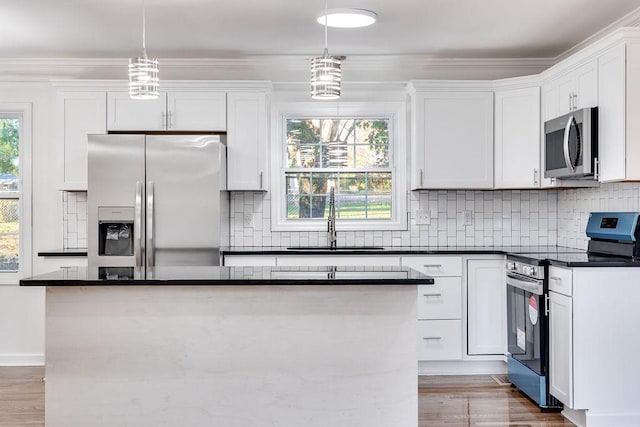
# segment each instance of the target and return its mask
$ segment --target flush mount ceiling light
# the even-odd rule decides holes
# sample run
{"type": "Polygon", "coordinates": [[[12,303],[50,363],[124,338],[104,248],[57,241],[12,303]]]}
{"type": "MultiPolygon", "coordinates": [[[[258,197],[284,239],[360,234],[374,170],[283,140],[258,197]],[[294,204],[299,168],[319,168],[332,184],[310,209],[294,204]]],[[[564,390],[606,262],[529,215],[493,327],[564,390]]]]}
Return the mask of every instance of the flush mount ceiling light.
{"type": "MultiPolygon", "coordinates": [[[[330,100],[339,98],[341,91],[341,61],[345,57],[329,56],[327,47],[328,33],[328,26],[325,24],[325,48],[322,56],[313,58],[311,62],[311,98],[321,100],[330,100]]],[[[325,13],[327,9],[325,3],[325,13]]]]}
{"type": "Polygon", "coordinates": [[[376,22],[377,14],[371,11],[363,9],[358,9],[341,8],[337,9],[330,9],[326,10],[317,17],[317,22],[326,26],[344,28],[357,28],[371,25],[376,22]]]}
{"type": "Polygon", "coordinates": [[[143,53],[142,57],[132,58],[129,59],[128,75],[129,75],[129,93],[131,99],[157,99],[159,96],[159,63],[157,58],[148,57],[146,51],[146,11],[143,2],[142,25],[142,39],[143,53]]]}

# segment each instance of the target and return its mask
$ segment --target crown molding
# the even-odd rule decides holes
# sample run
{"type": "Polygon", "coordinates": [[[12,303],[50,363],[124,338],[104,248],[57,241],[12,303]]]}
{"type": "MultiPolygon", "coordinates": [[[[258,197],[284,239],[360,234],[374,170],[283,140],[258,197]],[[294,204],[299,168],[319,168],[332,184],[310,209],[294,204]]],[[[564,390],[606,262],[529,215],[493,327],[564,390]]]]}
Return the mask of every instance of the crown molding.
{"type": "MultiPolygon", "coordinates": [[[[347,58],[343,63],[343,77],[352,81],[406,81],[416,79],[493,79],[539,73],[553,64],[553,60],[548,58],[519,59],[481,58],[476,59],[438,58],[426,55],[385,55],[375,56],[356,55],[347,58]]],[[[304,81],[308,80],[310,56],[296,55],[256,56],[240,58],[170,59],[160,59],[160,76],[162,80],[245,80],[304,81]]],[[[0,79],[7,81],[59,80],[63,79],[126,80],[128,60],[120,58],[111,59],[107,58],[0,58],[0,79]]]]}
{"type": "Polygon", "coordinates": [[[600,40],[605,38],[619,29],[626,27],[640,27],[640,6],[626,15],[597,32],[570,48],[560,54],[554,58],[554,62],[557,63],[577,53],[588,46],[600,40]]]}

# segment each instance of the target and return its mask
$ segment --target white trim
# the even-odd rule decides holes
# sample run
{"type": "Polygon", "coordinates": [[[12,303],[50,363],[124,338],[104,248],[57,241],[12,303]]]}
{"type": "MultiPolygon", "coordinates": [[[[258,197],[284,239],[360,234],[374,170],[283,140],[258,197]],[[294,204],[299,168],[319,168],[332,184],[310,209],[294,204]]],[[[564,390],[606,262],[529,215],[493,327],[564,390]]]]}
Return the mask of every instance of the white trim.
{"type": "Polygon", "coordinates": [[[390,118],[390,139],[393,144],[390,148],[393,172],[392,219],[388,220],[343,221],[337,220],[337,230],[407,230],[407,207],[406,186],[407,176],[405,163],[407,146],[406,104],[402,102],[339,102],[339,107],[336,102],[285,102],[273,104],[271,111],[271,139],[272,143],[271,156],[271,230],[276,231],[326,231],[326,220],[321,219],[300,221],[286,219],[282,201],[284,196],[284,167],[285,149],[283,141],[285,118],[296,117],[371,117],[390,118]]]}
{"type": "Polygon", "coordinates": [[[0,272],[0,285],[15,285],[20,278],[32,276],[32,230],[33,226],[32,205],[32,137],[33,130],[32,109],[32,102],[10,102],[6,103],[0,102],[0,114],[5,115],[15,114],[21,116],[20,131],[20,175],[21,185],[19,223],[20,236],[19,241],[19,272],[0,272]]]}
{"type": "Polygon", "coordinates": [[[507,364],[500,360],[465,360],[463,361],[418,361],[418,375],[473,375],[496,374],[507,374],[507,364]]]}
{"type": "Polygon", "coordinates": [[[39,353],[19,354],[8,353],[6,354],[0,354],[0,366],[45,366],[45,358],[44,354],[39,353]]]}

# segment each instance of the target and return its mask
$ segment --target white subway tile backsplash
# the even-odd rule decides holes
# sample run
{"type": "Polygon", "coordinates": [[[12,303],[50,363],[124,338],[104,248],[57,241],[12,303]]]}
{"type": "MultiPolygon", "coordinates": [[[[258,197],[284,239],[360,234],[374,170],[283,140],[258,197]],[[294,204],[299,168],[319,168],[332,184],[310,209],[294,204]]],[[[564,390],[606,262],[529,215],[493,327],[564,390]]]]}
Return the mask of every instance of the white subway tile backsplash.
{"type": "MultiPolygon", "coordinates": [[[[405,231],[338,231],[339,244],[387,246],[450,246],[455,245],[478,246],[505,245],[560,245],[586,249],[587,239],[584,233],[589,211],[640,211],[640,183],[608,183],[596,188],[549,190],[458,191],[449,190],[411,192],[409,199],[410,213],[409,229],[405,231]],[[415,225],[415,214],[418,209],[426,210],[432,217],[429,225],[415,225]],[[461,216],[464,210],[472,212],[472,225],[462,225],[461,216]]],[[[327,244],[326,231],[277,232],[271,230],[270,193],[254,192],[232,192],[230,196],[230,220],[231,244],[237,246],[318,246],[327,244]],[[244,227],[244,214],[253,214],[253,227],[244,227]]],[[[63,192],[63,244],[65,248],[87,247],[87,215],[86,192],[63,192]]]]}

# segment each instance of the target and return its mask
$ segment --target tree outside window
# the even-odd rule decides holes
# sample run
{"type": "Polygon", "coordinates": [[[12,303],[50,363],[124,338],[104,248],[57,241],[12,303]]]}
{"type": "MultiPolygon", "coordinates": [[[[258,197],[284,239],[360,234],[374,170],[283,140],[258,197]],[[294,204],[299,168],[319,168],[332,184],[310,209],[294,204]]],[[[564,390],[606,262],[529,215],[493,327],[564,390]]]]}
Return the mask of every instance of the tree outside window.
{"type": "Polygon", "coordinates": [[[0,116],[0,271],[17,271],[19,267],[19,178],[20,174],[19,167],[20,118],[15,117],[0,116]]]}
{"type": "Polygon", "coordinates": [[[327,196],[331,188],[335,188],[336,200],[336,216],[341,219],[368,220],[382,219],[387,221],[392,215],[392,171],[390,163],[389,120],[376,118],[327,118],[321,119],[305,118],[303,119],[287,119],[286,145],[287,144],[285,179],[286,187],[287,219],[324,218],[328,213],[327,196]]]}

